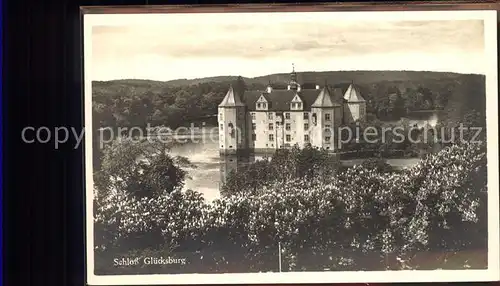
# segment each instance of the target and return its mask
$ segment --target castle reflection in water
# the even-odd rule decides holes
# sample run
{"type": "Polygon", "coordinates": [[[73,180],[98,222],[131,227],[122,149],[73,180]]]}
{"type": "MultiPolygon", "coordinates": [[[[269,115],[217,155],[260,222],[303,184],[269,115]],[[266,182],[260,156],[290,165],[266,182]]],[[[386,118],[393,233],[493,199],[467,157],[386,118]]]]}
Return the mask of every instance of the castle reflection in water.
{"type": "Polygon", "coordinates": [[[269,159],[271,157],[268,155],[220,155],[220,187],[225,183],[230,172],[234,170],[236,172],[241,168],[251,163],[253,163],[257,160],[269,159]]]}

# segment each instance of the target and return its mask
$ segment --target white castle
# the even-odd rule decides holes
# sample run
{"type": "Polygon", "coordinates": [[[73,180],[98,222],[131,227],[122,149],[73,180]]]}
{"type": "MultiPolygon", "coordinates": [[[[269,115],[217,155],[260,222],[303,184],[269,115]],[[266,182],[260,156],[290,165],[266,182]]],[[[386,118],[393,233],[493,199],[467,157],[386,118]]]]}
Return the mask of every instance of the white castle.
{"type": "Polygon", "coordinates": [[[345,91],[338,88],[331,90],[326,84],[321,88],[317,84],[315,89],[302,89],[297,80],[297,74],[293,68],[289,84],[287,89],[273,89],[270,84],[265,91],[246,91],[241,96],[231,86],[218,108],[219,138],[219,148],[221,154],[236,154],[240,152],[268,153],[284,147],[290,147],[296,144],[302,147],[308,144],[329,150],[333,152],[338,150],[337,138],[333,138],[337,135],[336,130],[342,125],[364,120],[366,115],[366,103],[359,91],[352,82],[345,91]]]}

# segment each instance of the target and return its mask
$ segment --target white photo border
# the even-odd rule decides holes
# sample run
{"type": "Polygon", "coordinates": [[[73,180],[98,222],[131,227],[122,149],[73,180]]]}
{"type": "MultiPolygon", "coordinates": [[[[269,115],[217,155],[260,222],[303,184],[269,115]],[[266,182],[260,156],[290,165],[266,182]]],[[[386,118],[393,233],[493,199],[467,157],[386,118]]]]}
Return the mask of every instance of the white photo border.
{"type": "MultiPolygon", "coordinates": [[[[337,20],[352,20],[361,19],[365,21],[418,20],[484,20],[485,53],[490,60],[486,69],[486,96],[488,187],[488,270],[422,270],[376,271],[308,272],[219,274],[174,274],[142,275],[94,275],[94,269],[93,185],[92,154],[92,128],[86,128],[85,134],[86,226],[86,237],[87,285],[149,285],[170,284],[174,285],[203,284],[265,284],[332,283],[364,283],[415,282],[468,282],[500,280],[499,245],[499,186],[498,175],[498,119],[497,14],[497,10],[476,10],[465,11],[406,11],[328,12],[303,12],[304,20],[313,20],[319,17],[333,17],[337,20]]],[[[85,127],[92,127],[92,77],[90,73],[92,64],[92,27],[99,25],[115,26],[138,23],[164,24],[175,18],[177,25],[178,21],[188,21],[197,14],[169,14],[142,13],[138,14],[83,14],[84,68],[84,103],[85,127]]],[[[290,14],[294,14],[293,20],[297,20],[297,13],[273,12],[273,16],[291,20],[290,14]]],[[[230,13],[230,17],[256,17],[266,12],[258,13],[230,13]]]]}

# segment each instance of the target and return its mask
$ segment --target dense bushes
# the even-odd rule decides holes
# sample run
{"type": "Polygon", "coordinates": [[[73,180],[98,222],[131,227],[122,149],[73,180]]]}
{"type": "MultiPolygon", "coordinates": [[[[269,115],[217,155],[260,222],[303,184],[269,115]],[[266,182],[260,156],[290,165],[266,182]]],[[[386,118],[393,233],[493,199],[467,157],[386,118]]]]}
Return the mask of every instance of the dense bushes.
{"type": "MultiPolygon", "coordinates": [[[[198,192],[174,190],[170,193],[140,198],[127,196],[119,192],[110,192],[105,196],[98,196],[95,202],[95,223],[96,271],[109,273],[123,271],[130,273],[150,273],[163,270],[155,267],[118,269],[112,266],[112,258],[122,255],[130,255],[130,249],[141,249],[134,255],[164,255],[188,257],[189,263],[182,268],[182,272],[233,272],[276,271],[278,266],[278,241],[283,246],[283,270],[322,270],[326,268],[333,270],[365,269],[374,270],[387,267],[387,255],[395,255],[402,259],[410,259],[416,252],[437,250],[453,252],[466,249],[487,248],[486,225],[486,162],[484,146],[477,144],[462,144],[443,149],[439,153],[427,156],[417,165],[400,173],[387,173],[357,165],[345,171],[329,173],[326,178],[300,176],[255,187],[251,192],[225,196],[208,205],[198,192]]],[[[176,272],[170,268],[166,272],[176,272]]]]}
{"type": "Polygon", "coordinates": [[[337,172],[338,172],[341,166],[338,156],[330,154],[327,150],[315,148],[309,144],[301,149],[296,145],[289,149],[285,148],[279,149],[269,158],[265,160],[259,160],[255,162],[239,168],[237,172],[233,171],[228,175],[228,179],[223,186],[221,191],[223,195],[247,194],[255,194],[264,187],[274,184],[289,181],[294,179],[311,180],[316,180],[320,178],[329,178],[337,172]]]}

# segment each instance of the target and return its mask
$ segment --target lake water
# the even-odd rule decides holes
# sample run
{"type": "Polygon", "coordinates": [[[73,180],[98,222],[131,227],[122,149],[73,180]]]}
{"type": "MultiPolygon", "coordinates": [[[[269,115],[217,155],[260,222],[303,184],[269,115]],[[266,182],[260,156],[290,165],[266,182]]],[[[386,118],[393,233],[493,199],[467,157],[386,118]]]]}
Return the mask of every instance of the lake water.
{"type": "MultiPolygon", "coordinates": [[[[194,190],[203,193],[206,200],[211,201],[219,197],[220,193],[219,189],[230,170],[242,165],[256,160],[263,159],[262,155],[251,158],[239,158],[235,156],[219,156],[218,142],[213,142],[208,134],[200,134],[192,137],[194,137],[196,142],[187,142],[182,145],[174,147],[170,152],[174,155],[184,156],[189,159],[196,168],[187,168],[189,178],[185,181],[185,188],[194,190]]],[[[393,159],[387,159],[387,163],[397,168],[410,167],[418,163],[419,159],[415,158],[393,159]]],[[[367,158],[342,160],[342,163],[347,166],[353,166],[360,163],[367,158]]]]}

